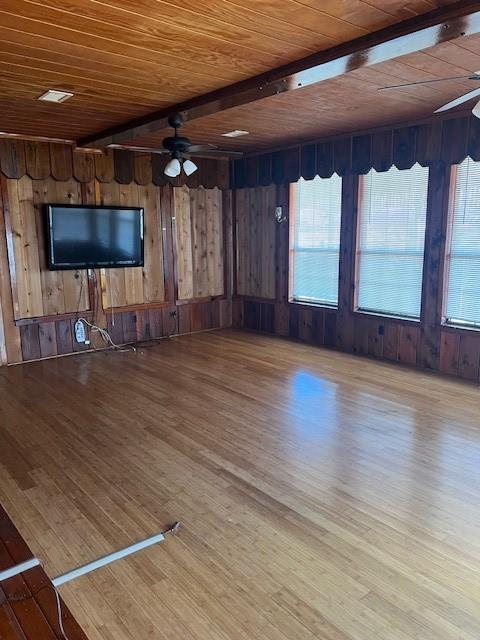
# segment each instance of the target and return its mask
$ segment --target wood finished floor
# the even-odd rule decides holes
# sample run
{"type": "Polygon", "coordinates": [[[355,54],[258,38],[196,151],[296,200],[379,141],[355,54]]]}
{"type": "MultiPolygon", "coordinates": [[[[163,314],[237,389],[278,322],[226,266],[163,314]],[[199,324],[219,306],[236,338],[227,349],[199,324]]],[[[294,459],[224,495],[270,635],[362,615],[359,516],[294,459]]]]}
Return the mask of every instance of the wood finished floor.
{"type": "Polygon", "coordinates": [[[184,525],[179,536],[63,587],[61,593],[91,640],[287,640],[477,640],[480,636],[480,454],[479,395],[478,386],[275,338],[226,330],[166,340],[139,353],[100,353],[0,369],[0,499],[35,553],[44,560],[50,576],[160,530],[178,518],[184,525]]]}

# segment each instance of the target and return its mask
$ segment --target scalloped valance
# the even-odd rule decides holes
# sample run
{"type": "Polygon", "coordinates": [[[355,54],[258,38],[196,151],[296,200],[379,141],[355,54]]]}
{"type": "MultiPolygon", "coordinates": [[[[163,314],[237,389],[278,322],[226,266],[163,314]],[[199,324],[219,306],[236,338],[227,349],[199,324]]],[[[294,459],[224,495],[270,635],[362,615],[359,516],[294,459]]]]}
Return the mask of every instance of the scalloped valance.
{"type": "Polygon", "coordinates": [[[433,120],[429,123],[398,127],[356,135],[352,135],[304,145],[236,160],[232,164],[232,187],[239,188],[296,182],[300,177],[311,179],[316,176],[329,177],[334,173],[343,176],[351,174],[361,175],[369,172],[372,168],[378,171],[385,171],[394,166],[400,169],[408,169],[417,162],[423,166],[428,166],[438,162],[449,164],[458,164],[468,156],[480,161],[480,120],[473,116],[467,115],[444,120],[433,120]]]}
{"type": "Polygon", "coordinates": [[[170,179],[163,173],[168,157],[157,154],[140,153],[123,150],[107,150],[102,154],[78,151],[73,151],[73,145],[33,141],[13,138],[2,138],[0,142],[0,170],[7,178],[19,179],[26,175],[34,179],[45,179],[51,177],[59,181],[74,179],[81,183],[87,183],[96,179],[100,182],[116,182],[122,184],[136,183],[140,185],[154,184],[158,186],[167,185],[197,187],[229,189],[229,160],[198,158],[198,171],[188,177],[183,175],[177,179],[170,179]]]}

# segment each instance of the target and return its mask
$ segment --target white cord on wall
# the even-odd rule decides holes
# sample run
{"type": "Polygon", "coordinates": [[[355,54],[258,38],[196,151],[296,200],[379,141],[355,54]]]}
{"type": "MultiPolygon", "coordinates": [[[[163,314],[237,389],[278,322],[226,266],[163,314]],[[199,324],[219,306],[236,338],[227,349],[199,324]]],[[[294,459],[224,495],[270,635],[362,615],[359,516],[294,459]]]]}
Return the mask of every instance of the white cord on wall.
{"type": "Polygon", "coordinates": [[[92,333],[96,332],[99,334],[107,346],[110,346],[118,350],[123,351],[127,351],[131,350],[136,351],[136,348],[132,345],[127,349],[125,349],[113,342],[111,337],[107,330],[100,327],[96,325],[82,317],[78,319],[90,328],[92,333]]]}

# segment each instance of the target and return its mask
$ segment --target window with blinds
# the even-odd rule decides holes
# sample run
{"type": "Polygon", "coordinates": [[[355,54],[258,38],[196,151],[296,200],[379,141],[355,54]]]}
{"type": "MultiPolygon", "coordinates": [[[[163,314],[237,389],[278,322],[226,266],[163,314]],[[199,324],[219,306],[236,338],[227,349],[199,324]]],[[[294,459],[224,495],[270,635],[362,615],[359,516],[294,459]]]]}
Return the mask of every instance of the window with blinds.
{"type": "Polygon", "coordinates": [[[445,311],[446,321],[451,324],[473,326],[480,327],[480,163],[468,158],[453,170],[453,184],[454,190],[449,222],[449,241],[447,245],[446,266],[446,280],[447,286],[445,311]]]}
{"type": "Polygon", "coordinates": [[[336,306],[338,302],[338,289],[342,179],[335,174],[329,178],[317,177],[309,181],[301,179],[292,187],[293,227],[291,231],[291,286],[290,297],[295,300],[336,306]]]}
{"type": "Polygon", "coordinates": [[[360,179],[360,193],[357,253],[357,308],[368,312],[416,319],[420,317],[428,183],[428,169],[416,164],[410,170],[399,170],[393,166],[388,172],[378,173],[372,170],[360,179]]]}

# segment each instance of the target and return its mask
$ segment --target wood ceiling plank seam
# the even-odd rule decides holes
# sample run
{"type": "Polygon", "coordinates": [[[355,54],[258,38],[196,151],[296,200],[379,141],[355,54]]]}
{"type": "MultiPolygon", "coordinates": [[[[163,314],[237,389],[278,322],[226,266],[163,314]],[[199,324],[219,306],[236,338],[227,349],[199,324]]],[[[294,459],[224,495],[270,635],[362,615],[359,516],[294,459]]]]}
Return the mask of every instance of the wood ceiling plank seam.
{"type": "Polygon", "coordinates": [[[434,55],[433,50],[427,50],[423,52],[421,57],[420,53],[407,55],[405,64],[410,66],[419,65],[424,62],[426,69],[422,67],[414,67],[424,70],[434,76],[435,72],[432,69],[432,63],[436,61],[442,64],[443,68],[439,73],[447,75],[459,75],[472,73],[468,68],[454,63],[449,59],[445,60],[434,55]]]}
{"type": "MultiPolygon", "coordinates": [[[[248,28],[231,22],[221,21],[211,16],[192,11],[188,7],[182,6],[182,12],[175,11],[171,19],[166,19],[165,10],[161,10],[160,6],[172,6],[167,3],[156,2],[153,11],[148,13],[141,13],[137,10],[143,5],[140,1],[130,3],[136,10],[126,7],[128,0],[122,0],[122,6],[115,5],[116,0],[105,0],[101,1],[93,0],[96,4],[101,4],[115,9],[166,25],[170,28],[173,24],[178,29],[199,34],[205,37],[209,37],[257,51],[263,51],[256,46],[251,46],[241,39],[241,35],[237,32],[253,34],[258,41],[258,35],[262,35],[262,43],[273,42],[279,49],[278,54],[285,53],[285,41],[274,36],[270,33],[260,32],[251,29],[251,22],[248,28]],[[197,17],[189,22],[184,19],[185,11],[197,17]],[[231,36],[226,37],[225,27],[237,30],[236,34],[232,32],[231,36]],[[219,24],[221,31],[216,31],[210,28],[212,24],[219,24]],[[204,18],[201,27],[198,18],[204,18]],[[205,27],[209,29],[208,33],[205,32],[205,27]]],[[[310,46],[299,43],[288,43],[294,46],[312,52],[319,49],[313,42],[310,46]]]]}
{"type": "MultiPolygon", "coordinates": [[[[35,119],[38,123],[44,123],[51,124],[54,119],[53,123],[77,125],[90,122],[91,124],[114,120],[124,121],[125,113],[120,112],[116,113],[113,109],[106,114],[101,106],[95,111],[86,112],[84,109],[66,112],[56,115],[51,111],[39,111],[35,119]]],[[[2,122],[17,121],[20,123],[28,123],[35,124],[32,120],[31,113],[12,113],[9,115],[5,115],[2,122]]],[[[10,101],[8,102],[0,100],[1,104],[8,105],[10,109],[18,109],[18,101],[10,101]]],[[[60,136],[48,135],[46,137],[58,137],[60,136]]],[[[19,133],[14,131],[13,133],[19,133]]]]}
{"type": "MultiPolygon", "coordinates": [[[[68,129],[62,128],[62,124],[57,126],[56,131],[58,131],[57,135],[51,137],[56,140],[70,140],[66,134],[70,131],[71,133],[71,126],[68,126],[68,129]]],[[[29,134],[28,129],[28,124],[29,123],[25,122],[25,131],[22,131],[21,135],[26,137],[31,136],[42,136],[37,127],[33,127],[33,129],[29,134]]],[[[4,125],[5,132],[14,135],[20,135],[16,131],[18,132],[18,125],[17,123],[9,125],[4,125]]],[[[82,128],[82,122],[76,125],[77,128],[82,128]]],[[[83,126],[89,126],[86,122],[83,126]]],[[[48,125],[48,122],[44,123],[48,125]]]]}
{"type": "MultiPolygon", "coordinates": [[[[88,83],[96,82],[98,87],[104,85],[115,87],[125,88],[126,91],[116,90],[119,96],[123,95],[127,98],[131,98],[131,94],[125,86],[125,83],[121,84],[95,78],[88,78],[67,73],[67,71],[63,72],[43,69],[37,67],[5,62],[0,59],[0,68],[4,65],[21,69],[28,69],[34,72],[43,72],[60,76],[67,79],[64,81],[62,80],[61,84],[66,86],[72,84],[72,80],[78,79],[82,81],[81,85],[88,89],[90,85],[88,83]],[[70,83],[68,80],[70,77],[70,83]]],[[[142,99],[146,99],[148,94],[153,96],[162,95],[171,95],[174,101],[174,94],[170,94],[167,92],[159,92],[158,94],[150,90],[137,87],[142,90],[142,99]]],[[[22,77],[29,77],[25,74],[18,72],[22,77]]],[[[152,98],[152,103],[157,104],[155,98],[152,98]]],[[[13,70],[11,73],[15,73],[13,70]]]]}
{"type": "MultiPolygon", "coordinates": [[[[115,105],[121,108],[122,112],[126,112],[136,110],[131,107],[128,102],[117,100],[113,96],[102,94],[88,93],[82,88],[77,88],[75,96],[76,100],[70,103],[70,106],[78,101],[80,97],[84,97],[91,104],[94,98],[107,105],[115,105]]],[[[7,72],[3,72],[3,79],[8,78],[10,83],[16,84],[27,87],[31,89],[36,86],[39,92],[38,95],[44,92],[46,79],[42,83],[35,78],[27,79],[25,75],[18,76],[17,74],[7,72]]],[[[159,104],[159,101],[149,101],[147,104],[139,101],[133,104],[137,109],[142,106],[146,109],[159,104]]],[[[62,87],[67,90],[74,87],[66,84],[62,87]]],[[[167,102],[163,105],[166,107],[175,103],[167,102]]],[[[2,79],[0,75],[0,85],[2,79]]],[[[119,94],[119,99],[123,97],[119,94]]]]}
{"type": "MultiPolygon", "coordinates": [[[[68,73],[68,69],[75,71],[76,67],[64,65],[61,63],[55,63],[48,61],[37,60],[40,62],[46,62],[50,65],[56,64],[60,67],[65,67],[65,70],[61,70],[49,69],[44,66],[40,67],[19,63],[21,62],[8,62],[0,50],[0,64],[23,68],[34,69],[40,71],[47,71],[50,73],[57,73],[72,78],[80,78],[86,81],[95,81],[104,84],[122,87],[128,82],[131,86],[155,95],[157,93],[151,90],[152,83],[148,84],[145,79],[145,84],[141,84],[133,78],[123,77],[125,78],[118,78],[118,82],[108,79],[109,80],[96,77],[96,73],[100,74],[103,72],[95,72],[95,70],[89,70],[85,73],[91,73],[91,76],[68,73]]],[[[176,94],[164,89],[158,89],[158,94],[171,96],[176,99],[183,94],[176,94]]],[[[22,57],[28,60],[27,56],[18,56],[15,54],[8,54],[14,57],[22,57]]],[[[112,78],[111,74],[108,78],[112,78]]],[[[173,88],[170,82],[170,87],[173,88]]]]}
{"type": "MultiPolygon", "coordinates": [[[[311,15],[308,17],[305,15],[305,24],[310,24],[313,19],[313,15],[318,14],[321,18],[322,29],[326,28],[329,21],[333,30],[338,33],[339,22],[353,28],[346,38],[348,40],[370,33],[365,29],[349,23],[347,21],[339,19],[315,8],[310,7],[311,15]]],[[[291,0],[288,4],[296,5],[294,9],[284,19],[285,22],[291,22],[293,18],[297,18],[307,12],[298,10],[299,3],[295,0],[291,0]]],[[[268,6],[264,4],[260,11],[258,5],[255,11],[269,18],[274,17],[279,18],[279,14],[274,12],[279,10],[278,3],[274,9],[272,4],[273,11],[265,13],[264,10],[268,6]]],[[[330,33],[322,31],[322,34],[332,38],[333,41],[337,43],[341,41],[330,33]]],[[[227,0],[230,4],[245,7],[245,0],[241,6],[233,0],[227,0]]],[[[285,7],[286,8],[286,3],[283,3],[285,7]]]]}
{"type": "Polygon", "coordinates": [[[468,38],[465,40],[460,41],[462,42],[457,42],[455,43],[457,47],[461,49],[475,54],[480,55],[480,48],[479,43],[474,40],[470,39],[472,38],[468,38]],[[477,45],[477,48],[475,48],[475,45],[477,45]]]}
{"type": "MultiPolygon", "coordinates": [[[[36,82],[22,82],[14,78],[10,78],[8,87],[0,80],[0,87],[2,87],[3,97],[11,96],[16,104],[22,100],[29,101],[31,106],[31,101],[34,100],[36,110],[51,114],[54,117],[63,115],[77,107],[85,107],[87,114],[92,108],[92,100],[96,100],[96,110],[109,109],[109,112],[103,115],[117,115],[133,113],[138,113],[140,107],[145,114],[150,112],[149,105],[142,105],[139,103],[131,104],[127,104],[123,101],[118,100],[97,94],[86,94],[81,91],[77,92],[76,100],[71,103],[68,110],[55,109],[55,105],[37,104],[37,97],[46,90],[45,84],[36,82]],[[13,84],[17,93],[12,93],[13,84]]],[[[164,107],[168,107],[173,103],[164,103],[164,107]]]]}
{"type": "MultiPolygon", "coordinates": [[[[74,12],[55,6],[54,0],[50,0],[50,4],[40,3],[33,0],[1,0],[4,10],[15,15],[20,15],[57,28],[63,28],[80,33],[84,36],[96,37],[130,46],[139,47],[139,34],[142,38],[142,48],[146,48],[165,57],[170,56],[190,62],[200,61],[215,66],[222,66],[227,69],[243,69],[245,73],[251,73],[252,54],[242,56],[239,51],[232,51],[232,47],[222,47],[217,43],[206,48],[202,43],[196,43],[190,34],[187,47],[183,36],[173,37],[166,34],[156,35],[123,23],[108,22],[91,15],[86,15],[85,8],[80,12],[74,12]]],[[[254,61],[259,70],[266,70],[282,63],[282,59],[278,56],[263,54],[265,61],[257,50],[254,61]]]]}
{"type": "MultiPolygon", "coordinates": [[[[382,8],[378,7],[365,0],[361,0],[361,4],[365,5],[383,13],[397,20],[401,20],[402,16],[398,15],[398,13],[393,13],[387,10],[389,6],[384,6],[387,4],[382,2],[382,8]]],[[[414,12],[413,10],[409,10],[403,17],[409,17],[416,15],[418,15],[418,12],[414,12]]],[[[437,4],[433,4],[426,10],[431,10],[440,5],[437,4]]]]}
{"type": "Polygon", "coordinates": [[[472,66],[476,65],[472,68],[470,65],[466,63],[465,56],[466,55],[465,50],[461,53],[463,66],[460,66],[455,59],[455,63],[452,58],[456,54],[455,50],[451,50],[442,56],[439,50],[435,52],[433,50],[426,52],[430,60],[436,60],[444,65],[447,64],[456,69],[462,69],[467,74],[471,73],[477,70],[475,67],[480,68],[480,55],[472,53],[470,55],[476,59],[471,61],[472,66]]]}
{"type": "MultiPolygon", "coordinates": [[[[422,6],[426,6],[426,9],[423,11],[417,11],[412,7],[412,3],[406,3],[402,0],[397,0],[397,6],[402,10],[400,11],[397,10],[395,14],[392,14],[399,20],[408,18],[434,9],[442,6],[442,2],[422,2],[422,6]]],[[[377,4],[372,4],[372,0],[363,0],[376,8],[377,4]]],[[[390,0],[389,2],[391,11],[393,4],[395,3],[390,0]]],[[[453,3],[454,0],[448,0],[443,4],[453,3]]],[[[381,0],[383,8],[385,3],[384,0],[381,0]]]]}
{"type": "MultiPolygon", "coordinates": [[[[57,39],[52,37],[19,30],[0,24],[0,33],[7,30],[10,34],[17,33],[23,37],[27,36],[33,40],[35,44],[29,45],[15,41],[13,42],[22,46],[26,46],[37,49],[38,40],[44,40],[57,44],[57,49],[50,50],[58,56],[58,44],[70,51],[74,48],[84,50],[90,53],[93,51],[97,55],[119,59],[123,59],[131,63],[136,62],[147,65],[155,66],[160,71],[164,74],[166,69],[170,69],[173,67],[163,67],[158,61],[132,57],[131,53],[127,55],[119,52],[114,52],[92,48],[82,44],[69,42],[57,39]]],[[[211,75],[190,69],[189,71],[190,75],[197,76],[203,80],[211,78],[211,75]]],[[[84,59],[86,56],[79,53],[80,59],[84,59]]],[[[124,64],[120,65],[119,61],[119,68],[126,68],[124,64]]],[[[222,78],[218,76],[220,79],[229,80],[226,76],[222,78]]],[[[66,55],[64,49],[60,54],[66,55]]],[[[49,50],[42,47],[42,50],[49,50]]],[[[132,66],[132,70],[136,69],[132,66]]]]}
{"type": "MultiPolygon", "coordinates": [[[[56,36],[47,36],[51,38],[69,46],[70,41],[69,36],[73,34],[78,34],[80,42],[84,42],[82,32],[51,24],[5,11],[0,8],[0,14],[3,20],[9,17],[12,19],[12,24],[16,24],[20,18],[24,20],[24,28],[29,27],[32,29],[28,33],[37,34],[36,28],[38,22],[42,24],[52,33],[56,36]],[[62,31],[68,32],[64,39],[58,37],[62,31]]],[[[203,68],[205,74],[217,72],[221,68],[212,64],[207,64],[193,60],[183,60],[167,54],[162,53],[162,61],[165,65],[175,69],[182,68],[181,63],[183,64],[183,70],[190,72],[191,68],[203,68]],[[170,60],[171,64],[167,64],[170,60]]],[[[123,55],[124,57],[128,58],[130,50],[134,50],[137,54],[141,52],[147,55],[158,55],[158,53],[147,48],[119,42],[114,40],[91,35],[90,38],[98,44],[102,44],[107,42],[118,50],[110,53],[123,55]]],[[[237,69],[228,69],[228,75],[223,76],[226,81],[231,81],[232,75],[240,79],[248,77],[246,72],[242,72],[237,69]]],[[[102,48],[96,49],[90,45],[88,48],[102,52],[102,48]]]]}
{"type": "MultiPolygon", "coordinates": [[[[403,87],[391,90],[391,95],[398,95],[402,92],[406,93],[411,92],[412,96],[421,99],[421,93],[418,92],[427,91],[438,92],[440,95],[442,92],[442,88],[434,85],[416,85],[409,87],[403,87]]],[[[367,70],[372,72],[367,75],[364,70],[358,70],[360,73],[352,72],[352,77],[349,77],[349,81],[352,80],[363,83],[363,85],[368,84],[378,88],[378,84],[372,77],[371,81],[368,77],[380,72],[373,67],[367,70]],[[361,79],[357,77],[361,75],[361,79]]],[[[403,81],[408,82],[413,79],[407,77],[395,76],[388,73],[381,72],[383,78],[382,83],[387,83],[381,86],[399,83],[398,81],[403,81]]],[[[385,94],[386,96],[390,94],[385,94]]]]}
{"type": "MultiPolygon", "coordinates": [[[[431,67],[431,60],[441,60],[428,52],[429,50],[394,59],[381,63],[385,69],[401,69],[402,66],[406,67],[405,71],[411,70],[416,72],[421,72],[422,76],[417,79],[427,79],[434,77],[440,78],[445,77],[444,70],[436,73],[431,67]]],[[[452,75],[466,75],[471,72],[467,69],[456,65],[452,65],[453,69],[452,75]]],[[[406,80],[411,79],[407,75],[406,80]]],[[[371,68],[374,69],[376,65],[371,68]]]]}
{"type": "MultiPolygon", "coordinates": [[[[134,68],[128,69],[123,66],[85,60],[85,58],[77,57],[72,55],[68,57],[76,62],[73,64],[69,63],[70,68],[76,68],[89,71],[93,66],[93,70],[99,73],[106,74],[124,81],[133,80],[132,76],[143,80],[151,86],[152,80],[156,82],[162,81],[164,83],[177,81],[174,87],[186,90],[183,86],[184,83],[175,78],[173,74],[168,78],[164,74],[158,73],[158,77],[152,77],[152,74],[145,71],[141,72],[138,68],[134,68]],[[102,66],[109,67],[115,70],[113,73],[111,70],[101,70],[102,66]],[[122,71],[125,75],[116,75],[122,71]],[[86,66],[78,66],[81,62],[86,66]],[[130,74],[126,73],[130,70],[130,74]]],[[[34,58],[39,61],[42,61],[63,66],[67,66],[66,64],[32,55],[31,53],[39,50],[58,58],[58,54],[49,51],[44,49],[40,49],[24,45],[31,52],[19,53],[10,51],[6,52],[2,47],[6,44],[6,40],[0,41],[0,55],[4,56],[5,54],[30,60],[34,58]]],[[[7,44],[13,44],[14,47],[20,47],[23,45],[8,42],[7,44]]],[[[66,57],[63,53],[62,58],[66,63],[66,57]]],[[[190,84],[189,91],[191,92],[193,88],[190,84]]]]}
{"type": "Polygon", "coordinates": [[[343,23],[354,27],[359,30],[359,32],[356,37],[372,32],[372,29],[361,26],[344,17],[340,17],[318,8],[317,6],[312,6],[304,3],[299,0],[293,0],[296,4],[303,7],[307,7],[323,16],[326,16],[337,23],[343,23]]]}
{"type": "MultiPolygon", "coordinates": [[[[269,33],[270,38],[285,43],[287,37],[292,36],[292,28],[298,30],[299,37],[307,33],[317,37],[321,35],[332,43],[334,40],[325,35],[311,29],[307,26],[302,26],[294,25],[290,22],[273,16],[262,14],[256,9],[251,9],[244,6],[235,5],[225,0],[218,0],[214,3],[210,0],[207,11],[200,12],[202,6],[195,2],[194,5],[189,5],[187,1],[183,0],[180,4],[167,0],[159,0],[155,5],[165,7],[174,7],[177,12],[179,7],[184,11],[186,10],[203,19],[207,18],[210,20],[214,19],[219,22],[249,31],[258,35],[264,35],[266,31],[261,31],[254,29],[254,25],[259,24],[259,17],[265,18],[265,26],[269,32],[273,30],[279,35],[273,36],[269,33]],[[289,28],[287,32],[281,31],[281,25],[285,25],[289,28]],[[237,13],[232,12],[232,7],[238,9],[237,13]],[[224,10],[220,9],[224,4],[227,8],[224,10]],[[223,19],[228,16],[229,20],[223,19]],[[240,18],[242,24],[238,23],[240,18]]],[[[304,46],[303,41],[291,41],[290,44],[304,46]]],[[[112,4],[112,0],[103,0],[103,3],[112,4]]],[[[314,48],[318,50],[318,42],[314,48]]]]}
{"type": "MultiPolygon", "coordinates": [[[[338,78],[338,82],[347,81],[346,79],[362,77],[362,80],[375,84],[375,75],[379,78],[378,84],[385,86],[380,83],[387,82],[396,83],[407,82],[414,79],[418,76],[413,77],[408,75],[401,74],[400,70],[401,66],[410,67],[414,71],[424,72],[424,69],[408,65],[408,61],[406,59],[397,59],[380,63],[371,67],[353,70],[348,76],[338,78]]],[[[423,76],[421,79],[428,79],[428,76],[423,76]]],[[[464,70],[459,70],[459,73],[464,73],[464,70]]],[[[433,73],[428,74],[432,77],[433,73]]],[[[409,70],[406,68],[405,73],[409,70]]]]}
{"type": "MultiPolygon", "coordinates": [[[[208,5],[208,18],[214,16],[220,21],[225,22],[224,18],[228,15],[230,19],[235,16],[236,24],[239,25],[239,19],[244,24],[248,25],[246,28],[253,30],[251,26],[256,25],[265,24],[265,28],[269,30],[274,30],[281,41],[286,42],[289,37],[291,38],[295,36],[291,29],[296,29],[300,39],[308,33],[315,37],[316,49],[320,49],[320,44],[317,40],[321,35],[308,27],[295,25],[290,22],[278,19],[277,17],[264,16],[253,9],[247,9],[246,7],[230,4],[225,0],[209,0],[208,5]]],[[[205,13],[198,13],[199,6],[197,0],[183,0],[177,4],[171,0],[160,0],[161,5],[167,5],[183,9],[187,8],[198,15],[205,17],[205,13]]],[[[325,46],[330,46],[334,44],[333,40],[322,34],[325,41],[325,46]]],[[[264,32],[257,29],[253,31],[261,36],[264,32]]],[[[298,44],[302,45],[303,41],[292,41],[292,44],[298,44]]]]}
{"type": "MultiPolygon", "coordinates": [[[[398,19],[398,16],[387,12],[383,9],[374,6],[360,0],[349,0],[348,7],[350,13],[352,10],[352,6],[358,7],[365,7],[368,11],[370,16],[373,13],[377,14],[379,18],[383,18],[383,20],[380,24],[374,23],[375,28],[381,28],[388,25],[390,21],[385,22],[386,19],[391,18],[398,19]]],[[[369,27],[365,27],[364,24],[360,24],[352,21],[350,16],[349,21],[356,26],[363,27],[371,30],[371,21],[368,21],[369,27]]],[[[325,8],[324,5],[323,11],[334,17],[341,19],[345,19],[343,16],[332,13],[325,8]]],[[[298,0],[299,4],[311,7],[311,3],[298,0]]],[[[327,6],[333,8],[331,4],[327,6]]],[[[344,4],[339,6],[345,6],[344,4]]]]}
{"type": "MultiPolygon", "coordinates": [[[[49,120],[40,120],[32,125],[31,118],[19,120],[6,120],[2,127],[8,133],[17,135],[42,135],[38,133],[34,134],[28,134],[24,131],[20,134],[18,132],[18,125],[25,126],[33,126],[36,124],[48,124],[52,122],[49,120]],[[9,128],[13,130],[8,131],[9,126],[8,123],[16,123],[9,128]]],[[[56,135],[47,137],[62,140],[73,140],[66,135],[56,135]]],[[[71,128],[71,123],[69,127],[66,123],[58,123],[56,127],[66,131],[71,128]]],[[[84,123],[88,125],[88,121],[83,120],[73,123],[76,126],[82,126],[84,123]]],[[[97,123],[105,122],[99,119],[96,119],[92,122],[97,123]]]]}

